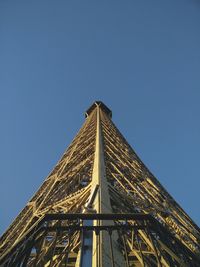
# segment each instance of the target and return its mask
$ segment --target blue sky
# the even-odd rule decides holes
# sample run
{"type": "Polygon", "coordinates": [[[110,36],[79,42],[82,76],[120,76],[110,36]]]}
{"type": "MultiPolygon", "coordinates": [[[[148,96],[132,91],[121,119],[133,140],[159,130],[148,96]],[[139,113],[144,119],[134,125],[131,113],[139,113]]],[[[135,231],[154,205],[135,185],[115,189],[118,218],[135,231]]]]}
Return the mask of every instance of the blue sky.
{"type": "Polygon", "coordinates": [[[199,198],[200,176],[199,172],[200,160],[200,124],[199,120],[200,108],[200,4],[198,0],[182,0],[88,1],[73,1],[69,0],[57,1],[12,1],[0,0],[0,119],[1,123],[0,138],[0,221],[0,234],[5,230],[31,197],[54,166],[81,126],[84,120],[84,112],[94,100],[102,100],[113,112],[113,120],[117,126],[147,166],[196,223],[200,226],[199,198]]]}

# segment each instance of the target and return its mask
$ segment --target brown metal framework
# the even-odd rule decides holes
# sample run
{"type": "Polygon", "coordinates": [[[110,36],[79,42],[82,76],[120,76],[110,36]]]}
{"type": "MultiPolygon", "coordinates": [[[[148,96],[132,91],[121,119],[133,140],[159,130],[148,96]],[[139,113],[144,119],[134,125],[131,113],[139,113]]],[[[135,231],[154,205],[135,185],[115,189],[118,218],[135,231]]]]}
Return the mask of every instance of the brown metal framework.
{"type": "Polygon", "coordinates": [[[92,266],[100,267],[135,266],[167,266],[200,266],[200,232],[198,227],[162,186],[142,162],[113,123],[111,119],[113,112],[98,100],[87,110],[85,123],[54,169],[46,179],[38,191],[25,207],[0,239],[0,266],[12,267],[17,266],[61,266],[65,267],[92,266]]]}

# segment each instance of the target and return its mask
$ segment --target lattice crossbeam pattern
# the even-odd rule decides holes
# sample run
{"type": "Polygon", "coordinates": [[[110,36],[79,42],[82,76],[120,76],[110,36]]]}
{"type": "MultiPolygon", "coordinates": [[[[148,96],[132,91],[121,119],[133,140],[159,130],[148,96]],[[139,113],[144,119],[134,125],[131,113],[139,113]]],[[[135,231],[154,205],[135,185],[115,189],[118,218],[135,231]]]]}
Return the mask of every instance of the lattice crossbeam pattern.
{"type": "Polygon", "coordinates": [[[94,111],[93,114],[87,119],[79,132],[54,169],[47,178],[36,194],[33,197],[0,239],[0,253],[2,254],[8,250],[10,246],[18,242],[23,235],[28,231],[47,213],[57,213],[76,212],[80,212],[90,193],[91,173],[92,171],[94,152],[96,125],[96,120],[95,122],[96,115],[94,111]]]}
{"type": "Polygon", "coordinates": [[[135,210],[139,212],[143,212],[151,214],[154,217],[161,223],[172,231],[181,242],[193,251],[198,253],[200,250],[200,242],[199,244],[200,236],[199,229],[182,209],[167,192],[153,175],[149,171],[126,141],[110,119],[102,112],[102,126],[104,133],[105,152],[106,156],[107,170],[107,176],[110,180],[110,184],[119,191],[122,191],[130,200],[130,206],[134,206],[135,210]]]}
{"type": "Polygon", "coordinates": [[[86,112],[86,119],[81,129],[54,169],[46,179],[38,191],[29,202],[0,239],[0,266],[5,267],[25,266],[32,267],[36,266],[87,267],[91,266],[100,267],[163,267],[200,267],[200,232],[198,227],[176,202],[147,168],[127,142],[112,121],[112,111],[100,101],[96,101],[86,112]]]}
{"type": "Polygon", "coordinates": [[[188,266],[198,266],[198,261],[191,252],[181,246],[179,241],[175,238],[161,225],[151,216],[144,214],[136,214],[132,213],[120,214],[83,214],[68,214],[59,214],[45,215],[41,221],[31,229],[27,235],[18,243],[16,250],[14,246],[7,255],[4,261],[4,266],[82,266],[77,263],[78,256],[80,249],[83,245],[83,238],[92,232],[97,237],[103,232],[108,238],[108,249],[107,254],[111,259],[110,266],[188,266]],[[125,258],[124,265],[118,265],[115,256],[113,246],[115,241],[114,238],[115,234],[119,236],[118,242],[118,246],[125,258]],[[95,225],[97,224],[87,225],[88,221],[108,222],[103,225],[95,225]],[[108,224],[111,219],[114,223],[112,225],[108,224]],[[180,255],[180,247],[182,255],[180,255]]]}

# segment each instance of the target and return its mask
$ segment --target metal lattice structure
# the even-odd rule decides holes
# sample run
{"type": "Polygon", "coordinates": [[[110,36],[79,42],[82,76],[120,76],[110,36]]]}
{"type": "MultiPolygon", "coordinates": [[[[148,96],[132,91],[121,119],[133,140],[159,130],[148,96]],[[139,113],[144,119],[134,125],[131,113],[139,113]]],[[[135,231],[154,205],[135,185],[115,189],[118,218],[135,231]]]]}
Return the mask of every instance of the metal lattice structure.
{"type": "Polygon", "coordinates": [[[111,110],[101,102],[97,101],[87,110],[85,123],[54,169],[46,179],[38,191],[28,203],[0,239],[0,266],[6,267],[23,266],[59,266],[72,267],[87,266],[104,267],[111,266],[116,267],[131,266],[162,266],[166,267],[173,266],[200,267],[200,229],[175,201],[142,162],[113,123],[111,110]]]}

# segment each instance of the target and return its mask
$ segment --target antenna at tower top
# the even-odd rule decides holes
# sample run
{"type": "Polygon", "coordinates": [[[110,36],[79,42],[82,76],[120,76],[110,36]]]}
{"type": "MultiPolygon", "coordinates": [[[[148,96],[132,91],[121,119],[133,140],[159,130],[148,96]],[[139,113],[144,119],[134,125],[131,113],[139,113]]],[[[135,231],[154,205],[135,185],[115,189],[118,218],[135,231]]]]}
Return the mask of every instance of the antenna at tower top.
{"type": "Polygon", "coordinates": [[[112,111],[101,101],[95,101],[89,108],[85,113],[85,117],[87,118],[96,107],[99,106],[111,119],[112,117],[112,111]]]}

